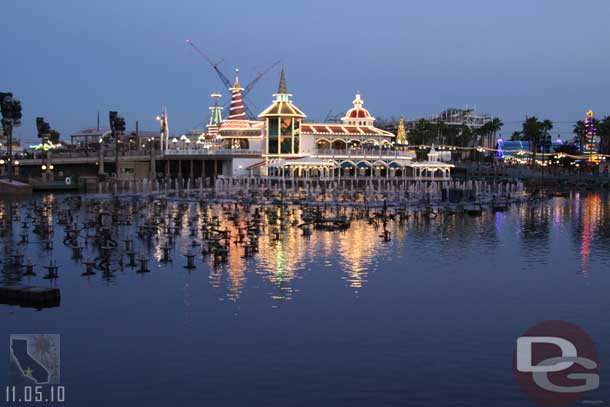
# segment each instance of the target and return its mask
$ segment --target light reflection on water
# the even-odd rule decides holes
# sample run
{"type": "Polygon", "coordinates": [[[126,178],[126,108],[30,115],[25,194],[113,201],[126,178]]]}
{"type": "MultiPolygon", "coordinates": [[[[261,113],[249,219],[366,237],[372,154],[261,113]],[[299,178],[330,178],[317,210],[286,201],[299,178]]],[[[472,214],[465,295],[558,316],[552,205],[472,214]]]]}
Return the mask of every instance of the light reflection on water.
{"type": "MultiPolygon", "coordinates": [[[[63,243],[63,227],[55,225],[55,248],[52,254],[60,266],[60,279],[53,283],[62,289],[62,306],[41,311],[0,306],[12,332],[50,331],[60,333],[65,344],[65,374],[75,405],[119,405],[127,399],[155,406],[208,401],[210,405],[346,405],[353,407],[376,405],[525,405],[526,400],[513,383],[510,362],[512,340],[532,324],[544,319],[566,319],[580,324],[601,342],[610,327],[601,311],[607,307],[610,255],[610,205],[607,195],[574,193],[572,197],[512,206],[504,213],[485,212],[480,218],[461,215],[427,218],[411,213],[409,219],[387,223],[393,239],[383,242],[380,225],[357,219],[346,232],[315,231],[306,238],[298,228],[289,225],[277,241],[267,212],[256,255],[245,259],[243,248],[233,243],[245,221],[244,216],[236,223],[227,219],[233,210],[211,207],[205,209],[191,202],[182,212],[176,203],[168,206],[171,222],[183,225],[168,263],[151,262],[152,273],[136,274],[133,269],[117,270],[109,280],[99,273],[89,279],[79,275],[85,267],[72,260],[63,243]],[[226,263],[215,265],[210,257],[196,257],[197,269],[187,272],[183,253],[201,250],[191,242],[200,239],[204,218],[219,218],[220,228],[231,232],[231,246],[226,263]],[[96,378],[94,385],[82,372],[86,371],[96,378]],[[190,236],[189,226],[197,227],[197,236],[190,236]],[[473,385],[486,391],[472,393],[473,385]],[[83,340],[83,331],[94,341],[83,340]]],[[[48,262],[48,253],[39,250],[32,235],[26,254],[37,266],[38,275],[29,281],[3,266],[2,280],[45,285],[40,267],[48,262]]],[[[136,251],[146,251],[159,261],[166,239],[136,240],[136,251]]],[[[300,223],[300,212],[291,207],[285,215],[287,224],[300,223]]],[[[13,216],[25,217],[32,209],[27,202],[14,208],[13,216]]],[[[19,223],[15,222],[13,244],[5,241],[4,249],[18,247],[19,223]]],[[[122,227],[115,233],[122,238],[135,235],[133,228],[122,227]]],[[[0,217],[7,216],[7,202],[0,201],[0,217]]],[[[45,212],[45,221],[58,222],[54,212],[45,212]]],[[[145,214],[135,209],[131,214],[134,220],[145,214]]],[[[49,196],[46,203],[62,200],[49,196]]],[[[90,246],[87,255],[98,255],[90,246]]]]}
{"type": "MultiPolygon", "coordinates": [[[[524,258],[536,257],[535,262],[524,264],[525,269],[547,264],[552,253],[551,235],[567,235],[579,245],[580,274],[586,276],[591,272],[590,265],[593,246],[607,240],[610,234],[608,224],[609,203],[606,195],[574,193],[571,199],[556,198],[550,201],[514,206],[506,213],[485,212],[479,219],[462,216],[441,216],[431,219],[414,216],[404,221],[389,222],[388,227],[392,234],[392,242],[384,242],[381,237],[381,225],[363,220],[354,220],[348,230],[340,232],[316,232],[308,237],[302,236],[301,230],[290,225],[281,231],[280,239],[276,240],[272,229],[279,228],[279,220],[273,225],[268,223],[268,214],[264,215],[263,229],[259,241],[259,254],[245,259],[242,248],[232,242],[226,263],[216,265],[210,257],[199,260],[208,266],[210,284],[232,301],[238,301],[252,273],[270,284],[269,295],[276,300],[291,300],[295,293],[294,280],[305,278],[312,265],[329,272],[339,272],[347,287],[357,292],[366,286],[372,275],[380,271],[380,263],[408,258],[408,250],[423,250],[419,242],[424,241],[427,248],[435,247],[429,256],[453,255],[459,261],[460,254],[454,252],[475,248],[491,255],[500,246],[500,236],[509,233],[508,240],[519,245],[524,258]]],[[[172,252],[173,264],[182,263],[186,251],[200,252],[200,245],[193,246],[190,242],[201,241],[201,231],[205,215],[209,219],[218,218],[220,228],[229,230],[233,241],[246,224],[243,215],[237,223],[226,218],[233,210],[224,211],[219,207],[200,207],[194,204],[187,205],[181,213],[177,204],[170,204],[168,213],[173,225],[181,225],[182,229],[172,252]],[[188,228],[196,228],[196,234],[192,237],[188,228]]],[[[155,262],[160,262],[163,252],[161,247],[167,244],[167,238],[163,237],[146,242],[140,242],[139,249],[147,251],[155,262]]],[[[19,224],[15,222],[12,242],[6,240],[4,246],[5,251],[20,247],[14,243],[19,233],[19,224]]],[[[294,207],[285,213],[288,223],[300,223],[300,212],[294,207]]],[[[61,253],[61,227],[55,224],[55,244],[61,253]]],[[[16,206],[14,215],[23,219],[33,211],[16,206]]],[[[3,274],[5,282],[19,278],[18,274],[5,268],[3,274]]],[[[43,222],[53,223],[53,211],[40,212],[43,222]]],[[[51,205],[57,202],[52,194],[41,199],[42,204],[51,205]]],[[[0,200],[0,220],[6,216],[7,208],[6,202],[0,200]]],[[[118,234],[133,236],[135,231],[123,228],[118,234]]],[[[130,210],[129,214],[134,220],[139,216],[130,210]]],[[[75,220],[86,218],[84,214],[77,214],[75,220]]],[[[164,269],[164,265],[159,264],[152,268],[164,269]]]]}

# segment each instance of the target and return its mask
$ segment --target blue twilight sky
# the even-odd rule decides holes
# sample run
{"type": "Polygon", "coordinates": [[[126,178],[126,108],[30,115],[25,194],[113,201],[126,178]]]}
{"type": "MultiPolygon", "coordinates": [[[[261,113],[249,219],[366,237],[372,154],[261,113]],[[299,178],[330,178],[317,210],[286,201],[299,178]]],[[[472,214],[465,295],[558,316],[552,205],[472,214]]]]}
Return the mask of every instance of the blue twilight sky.
{"type": "MultiPolygon", "coordinates": [[[[98,110],[106,124],[108,110],[115,109],[125,116],[130,128],[139,119],[141,129],[157,130],[155,117],[163,104],[168,108],[171,130],[176,133],[201,125],[208,117],[209,93],[219,90],[227,101],[228,93],[209,66],[185,44],[190,38],[215,59],[223,59],[222,70],[232,78],[234,67],[240,67],[242,83],[247,83],[257,71],[279,59],[285,67],[293,101],[309,115],[309,120],[322,120],[330,110],[337,114],[350,107],[356,89],[361,90],[365,105],[376,117],[402,114],[408,118],[431,115],[451,106],[475,105],[478,111],[503,118],[506,135],[519,126],[526,113],[555,121],[557,131],[569,135],[572,122],[582,118],[589,107],[601,115],[610,114],[610,0],[513,0],[509,1],[481,0],[362,1],[358,0],[259,1],[181,0],[1,0],[2,36],[0,43],[0,89],[13,91],[23,102],[25,124],[16,132],[31,140],[35,137],[34,117],[42,115],[65,136],[82,127],[95,125],[98,110]]],[[[251,94],[250,105],[256,111],[265,107],[277,87],[278,69],[260,83],[251,94]]]]}

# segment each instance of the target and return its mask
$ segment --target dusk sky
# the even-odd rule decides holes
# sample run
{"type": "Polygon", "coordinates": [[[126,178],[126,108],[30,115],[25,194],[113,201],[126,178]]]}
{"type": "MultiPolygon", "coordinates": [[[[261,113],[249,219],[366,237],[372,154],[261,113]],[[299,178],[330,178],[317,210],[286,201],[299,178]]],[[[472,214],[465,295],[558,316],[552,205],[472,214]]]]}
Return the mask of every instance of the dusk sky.
{"type": "MultiPolygon", "coordinates": [[[[131,128],[138,119],[142,130],[157,130],[155,118],[163,105],[167,106],[172,133],[179,134],[208,120],[209,93],[220,90],[226,103],[230,95],[206,62],[185,44],[190,38],[216,60],[224,59],[220,67],[232,80],[234,67],[240,67],[242,84],[248,83],[255,73],[279,59],[286,70],[288,87],[295,103],[308,114],[308,120],[323,120],[329,111],[342,114],[349,106],[359,88],[366,106],[376,118],[403,115],[408,119],[432,115],[448,107],[476,106],[477,111],[500,117],[506,124],[502,132],[505,136],[518,128],[526,113],[555,121],[555,130],[570,138],[573,122],[582,118],[590,107],[599,116],[610,114],[610,2],[606,0],[575,1],[571,0],[355,1],[324,0],[296,1],[126,0],[122,1],[48,0],[2,1],[0,7],[3,23],[0,47],[2,58],[0,90],[11,91],[23,101],[23,126],[15,131],[29,141],[35,140],[35,116],[43,116],[65,137],[77,129],[95,125],[98,110],[106,126],[108,110],[118,110],[131,128]]],[[[250,107],[257,113],[270,103],[279,78],[278,68],[260,82],[250,95],[250,107]]]]}

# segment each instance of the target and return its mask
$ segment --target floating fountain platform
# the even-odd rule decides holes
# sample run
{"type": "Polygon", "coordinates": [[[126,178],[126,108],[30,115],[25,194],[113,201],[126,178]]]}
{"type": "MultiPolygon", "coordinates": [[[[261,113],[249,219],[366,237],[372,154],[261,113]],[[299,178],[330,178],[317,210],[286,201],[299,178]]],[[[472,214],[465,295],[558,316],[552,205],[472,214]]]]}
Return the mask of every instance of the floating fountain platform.
{"type": "Polygon", "coordinates": [[[55,288],[32,286],[0,286],[0,304],[17,305],[22,307],[35,308],[46,308],[59,306],[61,297],[59,288],[55,288]]]}

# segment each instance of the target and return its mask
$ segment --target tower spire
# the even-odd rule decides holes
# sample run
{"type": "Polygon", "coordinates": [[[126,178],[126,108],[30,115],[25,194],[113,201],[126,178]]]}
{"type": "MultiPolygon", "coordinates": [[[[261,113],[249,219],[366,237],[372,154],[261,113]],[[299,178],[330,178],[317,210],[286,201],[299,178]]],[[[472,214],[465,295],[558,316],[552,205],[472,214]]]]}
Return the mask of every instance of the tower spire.
{"type": "Polygon", "coordinates": [[[277,94],[288,94],[287,86],[286,83],[285,72],[283,66],[281,70],[281,71],[279,84],[277,94]]]}
{"type": "Polygon", "coordinates": [[[236,69],[235,80],[234,86],[228,90],[232,91],[231,92],[231,101],[229,113],[229,119],[236,120],[247,120],[246,116],[242,98],[242,93],[243,88],[240,87],[239,83],[238,74],[240,70],[236,69]]]}
{"type": "Polygon", "coordinates": [[[216,139],[218,135],[218,131],[219,127],[222,122],[222,109],[218,102],[221,97],[221,93],[215,92],[211,94],[212,99],[214,99],[214,105],[208,109],[211,111],[210,118],[209,122],[207,126],[207,132],[210,138],[216,139]]]}

